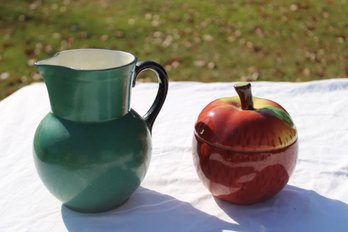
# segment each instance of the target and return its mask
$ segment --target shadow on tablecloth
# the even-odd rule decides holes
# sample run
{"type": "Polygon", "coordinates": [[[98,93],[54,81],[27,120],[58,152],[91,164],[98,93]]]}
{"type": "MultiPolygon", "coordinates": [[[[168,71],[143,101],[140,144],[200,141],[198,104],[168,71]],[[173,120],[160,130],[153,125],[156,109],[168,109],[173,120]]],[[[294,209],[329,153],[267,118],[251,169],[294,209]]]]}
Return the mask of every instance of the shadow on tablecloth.
{"type": "Polygon", "coordinates": [[[314,191],[300,188],[293,186],[287,185],[280,193],[273,198],[265,202],[249,206],[245,206],[233,205],[218,199],[215,199],[220,208],[234,220],[239,224],[238,231],[326,231],[348,231],[348,205],[341,201],[327,198],[314,191]]]}
{"type": "Polygon", "coordinates": [[[159,231],[168,232],[173,231],[177,232],[192,231],[220,231],[228,229],[238,230],[238,225],[226,222],[214,216],[212,216],[195,208],[190,204],[186,202],[180,201],[168,195],[163,194],[141,187],[139,187],[126,203],[117,209],[102,213],[90,214],[85,214],[76,212],[64,206],[61,209],[62,217],[66,227],[71,232],[75,232],[96,231],[100,232],[109,231],[149,231],[154,232],[159,231]]]}
{"type": "Polygon", "coordinates": [[[126,203],[117,209],[103,213],[93,214],[84,214],[73,211],[63,206],[61,210],[64,222],[68,230],[72,232],[81,231],[149,231],[153,232],[158,231],[174,231],[178,232],[191,231],[205,231],[210,232],[217,231],[221,232],[236,231],[342,231],[348,231],[348,205],[343,202],[336,200],[327,198],[314,191],[287,185],[280,193],[273,198],[265,202],[248,206],[244,206],[234,205],[215,198],[218,207],[237,223],[229,223],[216,217],[195,208],[189,203],[180,201],[168,195],[163,194],[144,188],[140,187],[126,203]]]}

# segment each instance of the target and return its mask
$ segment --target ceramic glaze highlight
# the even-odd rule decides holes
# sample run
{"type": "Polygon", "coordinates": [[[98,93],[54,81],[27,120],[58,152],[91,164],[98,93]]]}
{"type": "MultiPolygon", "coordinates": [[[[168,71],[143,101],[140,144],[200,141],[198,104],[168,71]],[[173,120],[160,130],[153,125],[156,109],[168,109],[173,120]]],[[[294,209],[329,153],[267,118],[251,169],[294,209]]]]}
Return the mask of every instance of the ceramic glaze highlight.
{"type": "Polygon", "coordinates": [[[198,136],[194,136],[193,143],[193,158],[197,173],[202,182],[215,197],[238,204],[251,204],[269,199],[282,190],[287,183],[296,165],[298,145],[297,141],[288,147],[278,150],[252,153],[248,152],[241,152],[221,149],[205,142],[200,140],[198,136]]]}
{"type": "Polygon", "coordinates": [[[97,122],[110,120],[119,118],[127,114],[130,108],[130,96],[134,73],[136,58],[130,59],[129,53],[99,49],[78,49],[61,52],[49,59],[37,62],[36,64],[45,81],[47,87],[52,110],[55,115],[69,120],[82,122],[97,122]],[[128,59],[132,61],[126,65],[120,61],[128,59]],[[107,65],[97,65],[103,61],[111,63],[107,65]],[[88,62],[88,64],[79,64],[79,62],[88,62]],[[92,65],[93,59],[98,64],[92,65]],[[109,61],[114,57],[115,62],[109,61]],[[105,54],[103,59],[101,54],[105,54]],[[119,58],[116,58],[118,53],[119,58]],[[71,60],[71,65],[68,64],[71,60]],[[102,68],[107,66],[107,69],[102,68]]]}
{"type": "Polygon", "coordinates": [[[99,49],[79,49],[62,52],[50,59],[37,62],[36,64],[45,81],[48,91],[52,110],[40,123],[35,133],[33,150],[35,165],[42,180],[50,192],[60,200],[68,207],[81,212],[99,212],[115,208],[125,202],[137,188],[143,179],[148,168],[151,156],[152,145],[151,140],[151,129],[166,97],[168,86],[168,77],[161,65],[151,61],[144,61],[136,63],[136,58],[129,53],[99,49]],[[139,116],[135,111],[130,109],[130,102],[131,90],[139,73],[146,69],[150,69],[157,74],[159,81],[159,88],[154,102],[144,117],[139,116]]]}
{"type": "Polygon", "coordinates": [[[240,101],[238,97],[218,99],[210,103],[203,109],[198,118],[195,126],[195,130],[198,136],[202,139],[229,149],[240,151],[267,151],[284,148],[290,144],[294,143],[297,138],[297,134],[295,126],[287,112],[278,104],[272,101],[260,98],[253,97],[254,110],[242,110],[240,101]],[[225,129],[228,124],[229,133],[222,133],[225,129]],[[234,112],[234,115],[230,117],[231,112],[234,112]]]}
{"type": "Polygon", "coordinates": [[[193,140],[193,159],[199,177],[203,183],[215,197],[238,204],[253,204],[270,198],[280,191],[286,184],[296,165],[298,149],[298,144],[296,127],[287,111],[281,106],[273,101],[252,96],[249,83],[242,83],[235,86],[238,96],[216,99],[210,103],[201,111],[195,124],[193,140]]]}
{"type": "Polygon", "coordinates": [[[95,212],[111,209],[123,203],[137,188],[145,176],[151,157],[151,139],[150,132],[145,121],[133,110],[120,119],[108,121],[103,123],[85,123],[75,122],[59,118],[50,113],[45,117],[38,127],[34,138],[35,162],[36,167],[44,183],[50,192],[69,207],[78,211],[95,212]]]}

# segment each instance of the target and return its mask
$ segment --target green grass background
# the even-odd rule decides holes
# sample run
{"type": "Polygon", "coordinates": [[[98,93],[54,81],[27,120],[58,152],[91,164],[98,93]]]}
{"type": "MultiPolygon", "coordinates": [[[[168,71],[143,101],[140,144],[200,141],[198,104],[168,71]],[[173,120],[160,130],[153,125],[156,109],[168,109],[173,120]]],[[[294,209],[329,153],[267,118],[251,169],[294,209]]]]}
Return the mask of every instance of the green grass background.
{"type": "MultiPolygon", "coordinates": [[[[61,50],[92,47],[130,51],[140,59],[151,59],[160,63],[165,67],[172,81],[202,81],[206,82],[221,81],[303,81],[332,78],[346,78],[348,74],[348,0],[304,0],[300,1],[256,0],[174,0],[167,1],[147,0],[66,0],[60,1],[50,0],[44,1],[0,0],[0,100],[19,88],[30,83],[42,80],[33,65],[35,61],[49,57],[61,50]]],[[[145,80],[153,80],[150,74],[145,80]]]]}

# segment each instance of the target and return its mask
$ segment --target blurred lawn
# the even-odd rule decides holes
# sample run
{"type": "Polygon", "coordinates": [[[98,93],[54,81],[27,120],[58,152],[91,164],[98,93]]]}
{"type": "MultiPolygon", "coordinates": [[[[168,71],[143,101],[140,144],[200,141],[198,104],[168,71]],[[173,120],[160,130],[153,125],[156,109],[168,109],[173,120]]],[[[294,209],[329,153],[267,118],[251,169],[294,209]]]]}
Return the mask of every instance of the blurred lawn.
{"type": "Polygon", "coordinates": [[[245,1],[241,0],[174,0],[168,1],[146,0],[139,1],[133,0],[84,0],[44,1],[0,0],[0,100],[20,87],[41,79],[32,64],[37,60],[47,58],[61,50],[76,48],[91,47],[125,50],[130,51],[140,59],[153,59],[166,67],[171,80],[214,81],[258,80],[263,81],[303,81],[328,78],[348,77],[348,0],[304,0],[300,1],[254,0],[245,1]]]}

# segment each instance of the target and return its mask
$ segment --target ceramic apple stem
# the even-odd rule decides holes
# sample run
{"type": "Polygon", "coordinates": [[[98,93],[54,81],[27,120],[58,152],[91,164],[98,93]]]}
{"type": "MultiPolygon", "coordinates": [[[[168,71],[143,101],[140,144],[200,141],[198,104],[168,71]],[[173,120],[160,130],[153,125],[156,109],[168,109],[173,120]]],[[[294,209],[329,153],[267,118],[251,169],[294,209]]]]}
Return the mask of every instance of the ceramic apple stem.
{"type": "Polygon", "coordinates": [[[251,84],[247,82],[239,82],[234,85],[234,87],[239,97],[241,102],[241,106],[243,110],[254,110],[253,103],[253,99],[251,89],[251,84]]]}

